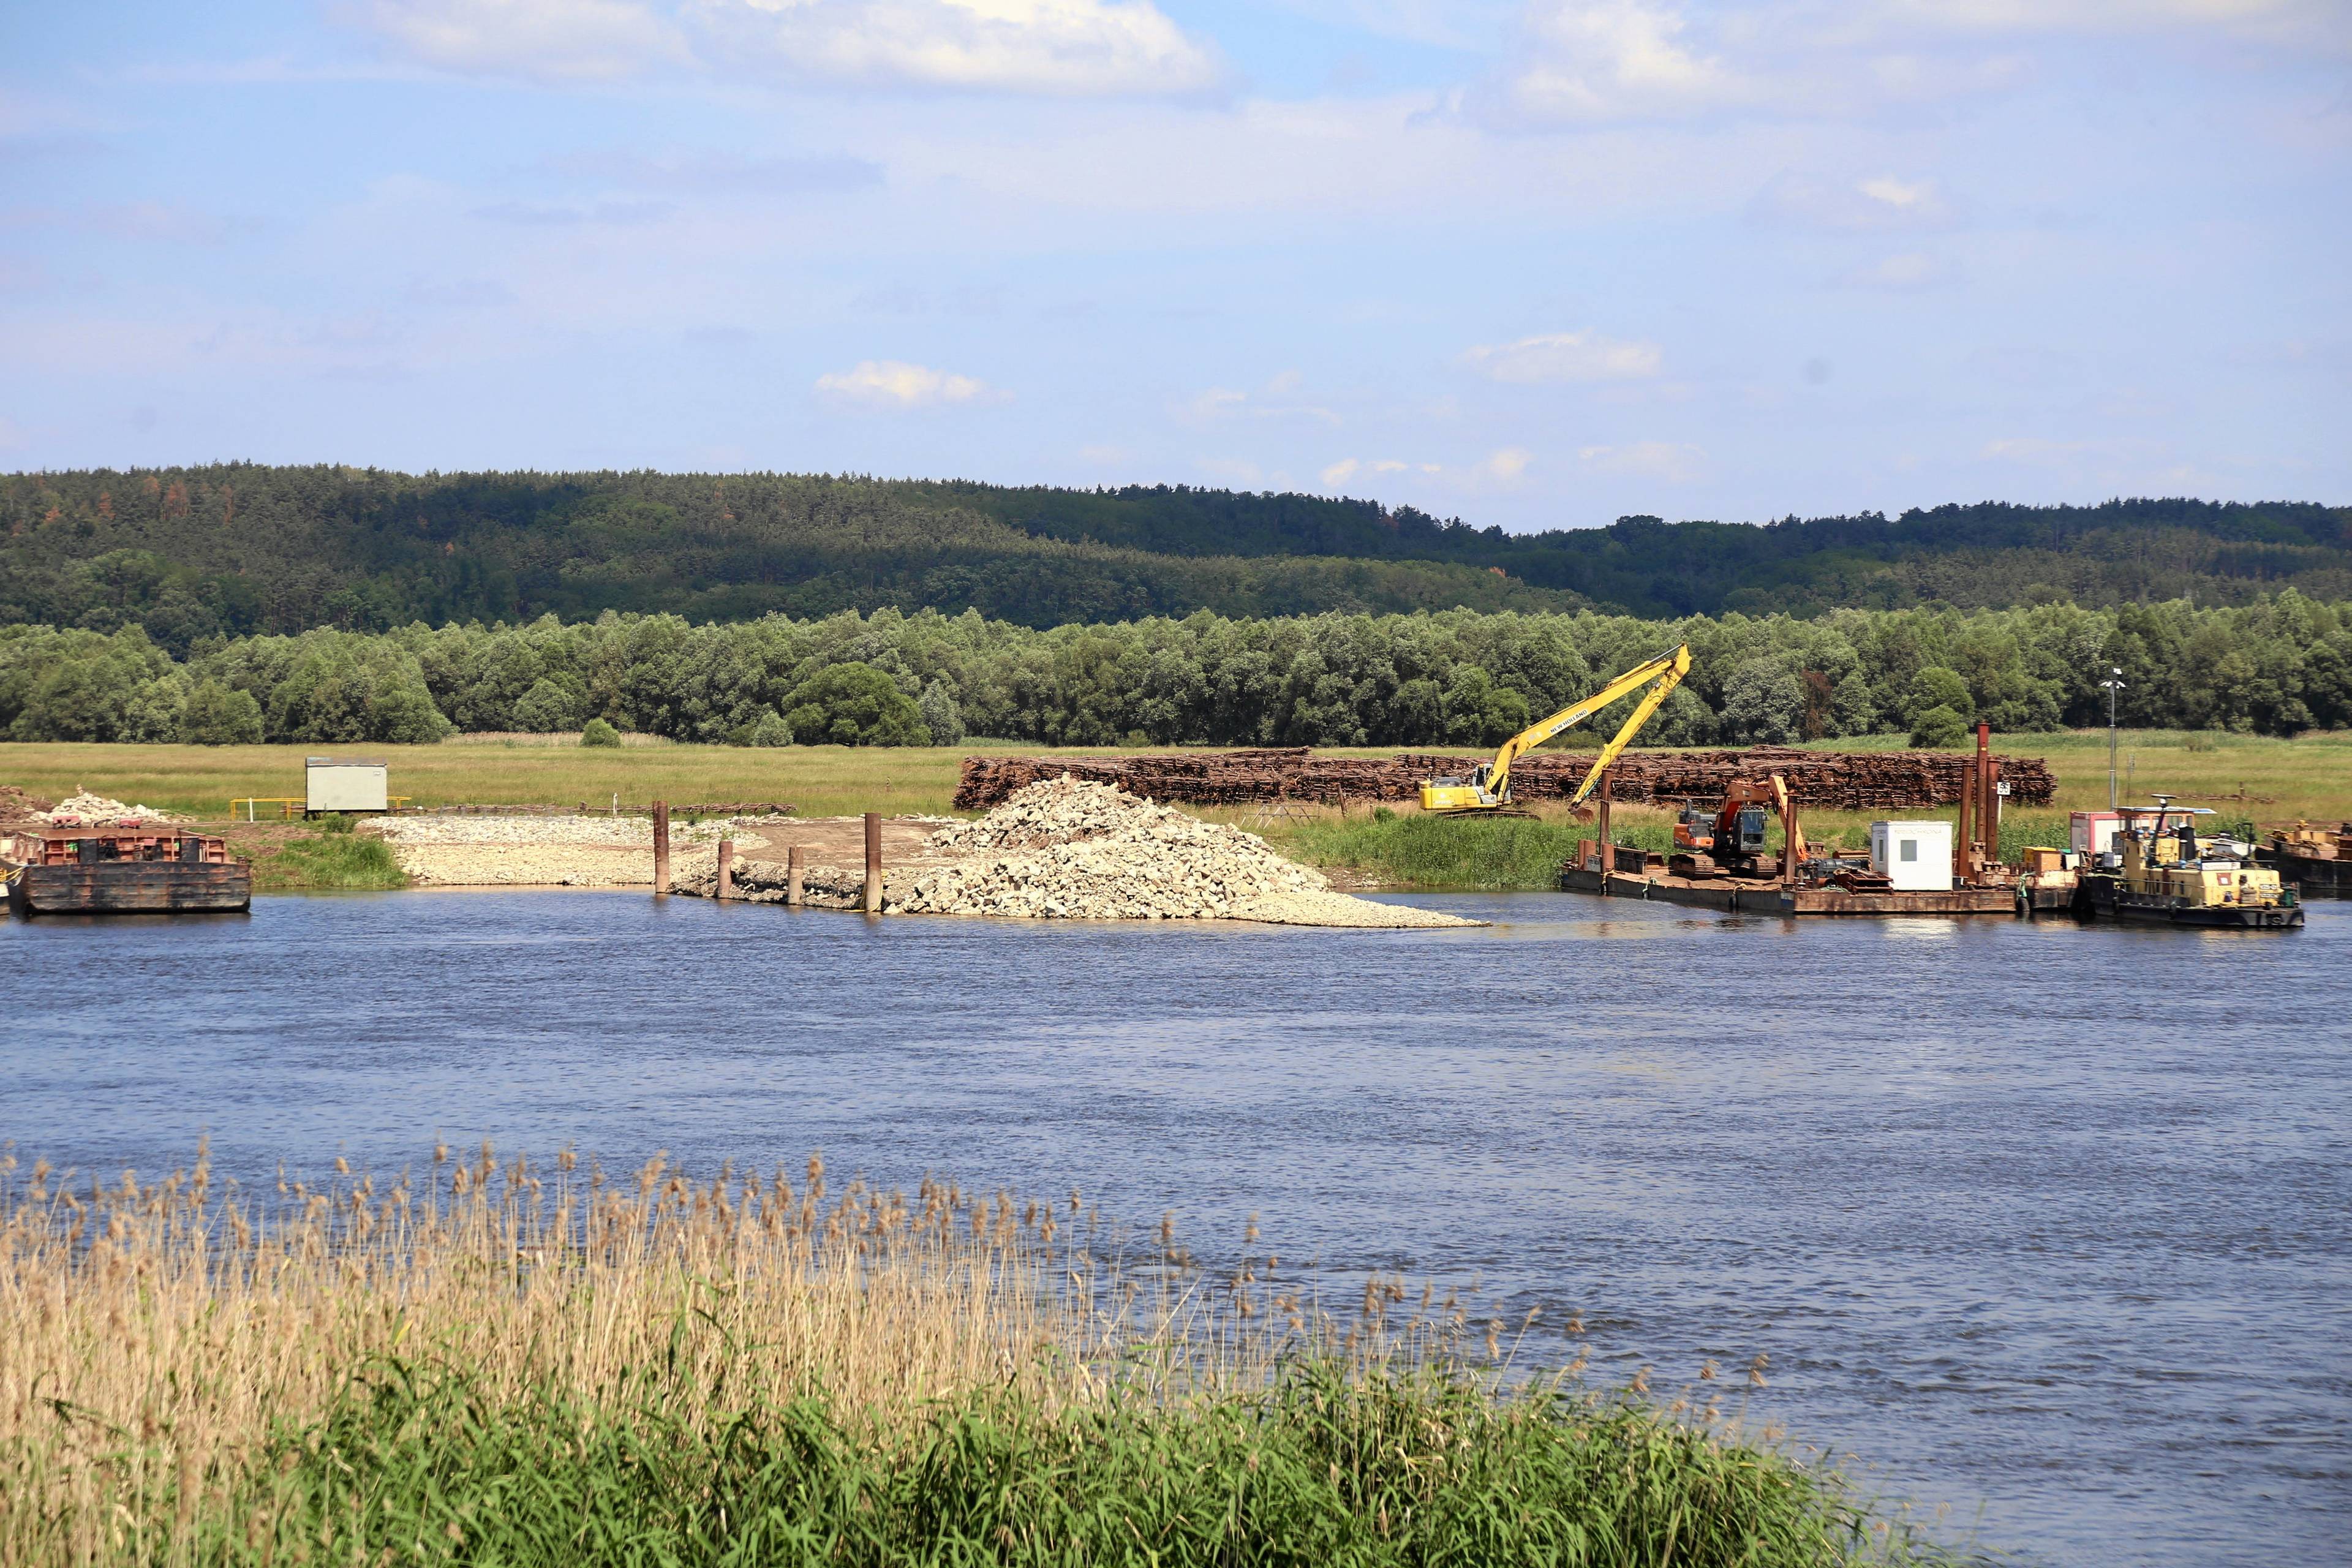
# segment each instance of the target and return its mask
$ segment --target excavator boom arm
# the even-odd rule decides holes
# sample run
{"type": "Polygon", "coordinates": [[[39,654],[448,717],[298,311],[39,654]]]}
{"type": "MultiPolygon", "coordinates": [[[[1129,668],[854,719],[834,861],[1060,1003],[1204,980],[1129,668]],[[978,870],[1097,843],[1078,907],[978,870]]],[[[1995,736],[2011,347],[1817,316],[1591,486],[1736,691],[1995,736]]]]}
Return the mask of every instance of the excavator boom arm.
{"type": "Polygon", "coordinates": [[[1686,643],[1622,674],[1595,693],[1555,713],[1508,740],[1498,749],[1489,770],[1486,787],[1497,796],[1507,795],[1510,768],[1517,758],[1648,682],[1652,688],[1608,744],[1577,792],[1571,805],[1580,805],[1594,787],[1601,771],[1614,760],[1690,669],[1691,660],[1686,643]]]}

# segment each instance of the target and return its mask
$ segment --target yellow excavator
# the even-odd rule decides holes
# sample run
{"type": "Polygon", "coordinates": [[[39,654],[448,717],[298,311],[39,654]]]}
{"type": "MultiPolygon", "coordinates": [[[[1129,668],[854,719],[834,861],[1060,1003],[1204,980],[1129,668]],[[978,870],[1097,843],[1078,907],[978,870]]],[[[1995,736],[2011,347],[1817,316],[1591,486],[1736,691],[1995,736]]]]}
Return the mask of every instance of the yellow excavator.
{"type": "Polygon", "coordinates": [[[1423,811],[1450,815],[1507,814],[1512,810],[1511,769],[1517,758],[1647,683],[1650,689],[1602,751],[1571,798],[1570,811],[1579,809],[1596,786],[1602,772],[1613,762],[1689,671],[1692,663],[1686,643],[1622,673],[1598,691],[1538,722],[1501,744],[1491,762],[1479,763],[1468,778],[1442,777],[1423,783],[1419,799],[1423,811]]]}

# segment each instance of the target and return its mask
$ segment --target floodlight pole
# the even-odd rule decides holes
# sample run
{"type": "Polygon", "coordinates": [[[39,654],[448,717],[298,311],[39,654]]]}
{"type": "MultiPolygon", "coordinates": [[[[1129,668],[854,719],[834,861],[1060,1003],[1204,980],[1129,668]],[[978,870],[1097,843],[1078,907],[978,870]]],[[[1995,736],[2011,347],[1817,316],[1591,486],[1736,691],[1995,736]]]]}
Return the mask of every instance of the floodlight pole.
{"type": "Polygon", "coordinates": [[[2111,667],[2111,678],[2101,683],[2109,691],[2110,704],[2110,812],[2115,811],[2118,805],[2116,757],[2117,742],[2116,712],[2116,695],[2123,684],[2120,679],[2121,670],[2119,667],[2111,667]]]}

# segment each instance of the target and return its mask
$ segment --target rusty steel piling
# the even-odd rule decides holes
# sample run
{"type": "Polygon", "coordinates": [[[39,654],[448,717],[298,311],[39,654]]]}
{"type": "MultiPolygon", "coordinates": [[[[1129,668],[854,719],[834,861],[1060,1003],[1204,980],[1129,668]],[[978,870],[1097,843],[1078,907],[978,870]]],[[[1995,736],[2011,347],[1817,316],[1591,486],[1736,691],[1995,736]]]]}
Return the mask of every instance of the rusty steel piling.
{"type": "Polygon", "coordinates": [[[787,908],[801,908],[804,902],[804,848],[796,845],[787,848],[787,877],[785,903],[787,908]]]}
{"type": "Polygon", "coordinates": [[[734,845],[732,839],[721,839],[717,846],[715,899],[723,900],[733,898],[733,867],[734,845]]]}
{"type": "Polygon", "coordinates": [[[671,889],[670,865],[669,815],[667,803],[656,800],[652,805],[655,865],[654,877],[654,890],[656,896],[667,894],[671,889]]]}
{"type": "Polygon", "coordinates": [[[881,912],[882,893],[881,815],[867,811],[864,816],[865,876],[862,910],[868,915],[881,912]]]}
{"type": "Polygon", "coordinates": [[[1598,783],[1598,795],[1596,829],[1600,841],[1600,869],[1605,875],[1616,869],[1612,828],[1612,811],[1614,789],[1613,770],[1604,770],[1598,783]]]}

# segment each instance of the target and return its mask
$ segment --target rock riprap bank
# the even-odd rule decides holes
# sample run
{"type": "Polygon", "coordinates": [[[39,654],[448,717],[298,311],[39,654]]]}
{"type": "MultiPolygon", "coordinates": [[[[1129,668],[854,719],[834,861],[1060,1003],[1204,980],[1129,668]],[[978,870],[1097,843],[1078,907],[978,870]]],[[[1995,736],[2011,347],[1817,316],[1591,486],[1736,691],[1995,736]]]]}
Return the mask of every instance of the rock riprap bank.
{"type": "Polygon", "coordinates": [[[1460,926],[1479,923],[1435,911],[1377,902],[1333,891],[1321,874],[1282,858],[1255,835],[1197,818],[1112,787],[1063,777],[1024,787],[980,819],[946,826],[927,841],[921,859],[901,877],[886,877],[884,912],[1030,918],[1116,920],[1233,920],[1302,925],[1388,928],[1460,926]]]}

